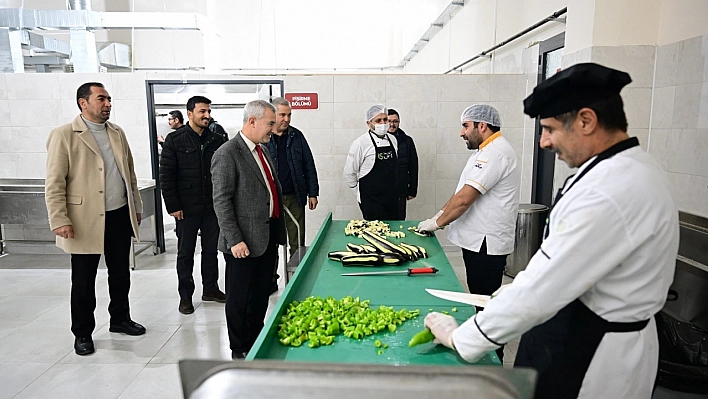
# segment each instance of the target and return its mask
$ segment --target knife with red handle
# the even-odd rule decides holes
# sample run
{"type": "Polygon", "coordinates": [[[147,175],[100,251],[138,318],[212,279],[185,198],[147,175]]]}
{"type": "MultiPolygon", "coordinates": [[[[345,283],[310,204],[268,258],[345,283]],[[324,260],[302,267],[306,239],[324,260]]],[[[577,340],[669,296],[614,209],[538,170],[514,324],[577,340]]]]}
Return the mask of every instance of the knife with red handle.
{"type": "Polygon", "coordinates": [[[374,272],[370,272],[350,273],[340,274],[343,276],[358,276],[381,275],[405,275],[409,276],[427,274],[434,274],[440,271],[436,268],[432,267],[426,267],[422,268],[409,268],[406,270],[388,271],[374,272]]]}

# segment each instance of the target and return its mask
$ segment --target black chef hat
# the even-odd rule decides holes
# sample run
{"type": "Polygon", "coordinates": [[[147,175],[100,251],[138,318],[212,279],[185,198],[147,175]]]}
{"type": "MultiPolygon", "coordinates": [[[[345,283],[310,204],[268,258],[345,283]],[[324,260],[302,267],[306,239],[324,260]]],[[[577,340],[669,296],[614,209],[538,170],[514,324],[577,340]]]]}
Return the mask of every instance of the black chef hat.
{"type": "Polygon", "coordinates": [[[561,71],[534,88],[533,93],[524,100],[524,113],[532,117],[548,118],[589,106],[595,102],[619,95],[621,89],[632,81],[629,74],[593,63],[581,63],[561,71]]]}

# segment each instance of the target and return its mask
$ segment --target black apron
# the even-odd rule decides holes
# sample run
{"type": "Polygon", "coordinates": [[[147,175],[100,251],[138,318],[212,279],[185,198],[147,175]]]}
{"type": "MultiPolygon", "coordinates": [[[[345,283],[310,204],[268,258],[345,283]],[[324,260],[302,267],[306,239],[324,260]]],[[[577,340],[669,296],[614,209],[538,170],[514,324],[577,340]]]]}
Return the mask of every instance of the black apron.
{"type": "MultiPolygon", "coordinates": [[[[515,361],[514,367],[531,367],[539,372],[535,397],[540,398],[577,398],[586,372],[605,333],[639,331],[645,328],[649,320],[625,323],[606,321],[584,305],[581,300],[577,299],[562,309],[548,321],[533,328],[522,336],[515,361]]],[[[639,145],[637,138],[631,138],[615,145],[599,154],[591,164],[583,170],[568,188],[565,193],[590,170],[600,162],[611,157],[620,152],[639,145]]],[[[563,189],[560,189],[553,205],[555,206],[562,197],[563,189]]],[[[544,235],[544,240],[548,235],[548,223],[544,235]]]]}
{"type": "Polygon", "coordinates": [[[398,163],[397,155],[390,138],[386,135],[389,145],[384,147],[377,147],[372,135],[369,131],[370,138],[374,146],[376,152],[376,156],[373,168],[368,174],[359,180],[360,207],[365,220],[397,220],[399,216],[398,202],[399,198],[397,181],[398,163]]]}

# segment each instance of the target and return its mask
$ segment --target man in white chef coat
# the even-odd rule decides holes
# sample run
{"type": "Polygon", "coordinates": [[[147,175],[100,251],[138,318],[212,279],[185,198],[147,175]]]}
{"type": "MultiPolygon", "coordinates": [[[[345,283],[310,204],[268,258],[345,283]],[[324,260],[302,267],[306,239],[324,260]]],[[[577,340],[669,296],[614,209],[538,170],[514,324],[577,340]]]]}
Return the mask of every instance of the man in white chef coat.
{"type": "MultiPolygon", "coordinates": [[[[520,170],[517,164],[517,157],[511,145],[501,132],[501,118],[496,108],[485,104],[475,104],[462,111],[460,137],[464,139],[468,149],[473,151],[460,177],[454,194],[435,216],[418,224],[418,231],[434,231],[449,225],[447,239],[461,248],[465,267],[467,286],[471,294],[491,295],[501,286],[507,257],[514,249],[515,231],[519,200],[520,170]]],[[[503,347],[496,351],[499,358],[503,361],[503,347]]]]}
{"type": "Polygon", "coordinates": [[[491,300],[485,310],[459,326],[453,317],[437,313],[430,313],[424,321],[439,342],[456,350],[467,361],[473,362],[523,333],[514,366],[531,367],[539,371],[536,396],[560,398],[651,398],[658,363],[658,339],[654,316],[663,306],[673,278],[679,239],[678,213],[666,174],[657,162],[640,147],[636,137],[629,138],[620,90],[632,81],[628,74],[592,63],[574,65],[540,84],[524,102],[524,113],[539,118],[542,129],[541,147],[556,152],[559,158],[579,171],[568,179],[556,197],[546,228],[545,239],[525,270],[491,300]]]}
{"type": "Polygon", "coordinates": [[[501,118],[497,109],[487,104],[476,104],[466,108],[461,115],[461,127],[460,137],[464,139],[468,149],[473,151],[460,177],[454,194],[436,215],[419,223],[418,231],[435,231],[449,225],[447,239],[462,249],[469,292],[473,294],[490,295],[501,286],[507,255],[513,252],[514,244],[514,237],[519,201],[520,170],[517,166],[517,157],[511,145],[501,132],[501,118]]]}

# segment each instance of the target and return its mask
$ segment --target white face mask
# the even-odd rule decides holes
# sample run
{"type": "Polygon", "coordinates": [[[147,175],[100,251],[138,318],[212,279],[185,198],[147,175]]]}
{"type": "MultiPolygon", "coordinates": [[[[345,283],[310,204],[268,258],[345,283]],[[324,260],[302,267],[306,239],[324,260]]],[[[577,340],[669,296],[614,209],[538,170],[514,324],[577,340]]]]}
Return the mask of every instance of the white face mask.
{"type": "Polygon", "coordinates": [[[382,136],[387,133],[389,127],[388,123],[383,123],[385,124],[377,124],[375,125],[374,133],[380,136],[382,136]]]}

